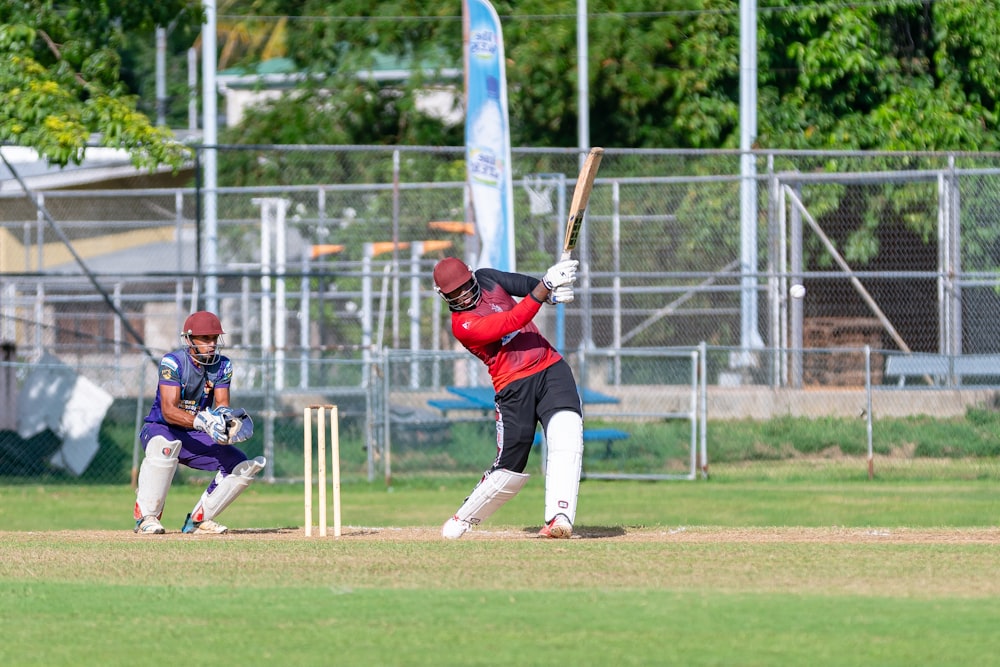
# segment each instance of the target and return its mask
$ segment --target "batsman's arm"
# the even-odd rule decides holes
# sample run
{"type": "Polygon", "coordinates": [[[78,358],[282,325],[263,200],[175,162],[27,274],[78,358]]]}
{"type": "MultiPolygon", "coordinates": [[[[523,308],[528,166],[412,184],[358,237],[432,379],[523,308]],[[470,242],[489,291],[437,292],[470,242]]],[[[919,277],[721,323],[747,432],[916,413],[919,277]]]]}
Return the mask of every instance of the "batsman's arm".
{"type": "Polygon", "coordinates": [[[465,345],[483,345],[498,341],[529,323],[540,309],[546,296],[537,297],[536,290],[544,290],[542,294],[547,294],[547,290],[543,285],[534,289],[530,298],[523,299],[510,310],[484,315],[480,315],[469,312],[452,313],[452,331],[457,340],[465,345]]]}
{"type": "MultiPolygon", "coordinates": [[[[482,268],[477,273],[481,285],[485,285],[487,281],[493,281],[501,287],[512,296],[522,298],[530,295],[534,298],[551,304],[558,303],[567,303],[573,300],[571,287],[565,285],[548,290],[539,289],[539,286],[544,280],[520,273],[504,272],[489,268],[482,268]]],[[[571,259],[574,268],[577,263],[571,259]]]]}
{"type": "Polygon", "coordinates": [[[539,279],[521,273],[505,272],[490,268],[482,268],[477,271],[477,276],[480,280],[480,284],[485,289],[489,281],[494,282],[510,295],[521,298],[531,293],[539,279]]]}

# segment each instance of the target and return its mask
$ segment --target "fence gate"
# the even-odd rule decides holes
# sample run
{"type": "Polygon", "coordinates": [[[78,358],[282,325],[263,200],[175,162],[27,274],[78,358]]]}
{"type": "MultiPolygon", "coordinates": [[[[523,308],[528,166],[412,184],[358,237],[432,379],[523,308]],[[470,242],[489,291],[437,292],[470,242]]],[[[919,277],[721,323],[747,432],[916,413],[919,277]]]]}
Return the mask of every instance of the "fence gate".
{"type": "MultiPolygon", "coordinates": [[[[960,354],[963,348],[961,288],[956,278],[962,271],[959,249],[959,204],[957,175],[951,170],[842,174],[775,174],[770,182],[775,214],[770,216],[767,285],[770,318],[769,343],[776,355],[774,384],[796,387],[810,384],[810,370],[803,362],[803,348],[857,347],[869,343],[873,348],[960,354]],[[792,298],[789,288],[797,283],[805,286],[805,297],[792,298]],[[822,331],[841,332],[841,337],[822,335],[822,331]]],[[[824,384],[852,384],[862,369],[843,368],[843,378],[825,376],[824,384]]]]}

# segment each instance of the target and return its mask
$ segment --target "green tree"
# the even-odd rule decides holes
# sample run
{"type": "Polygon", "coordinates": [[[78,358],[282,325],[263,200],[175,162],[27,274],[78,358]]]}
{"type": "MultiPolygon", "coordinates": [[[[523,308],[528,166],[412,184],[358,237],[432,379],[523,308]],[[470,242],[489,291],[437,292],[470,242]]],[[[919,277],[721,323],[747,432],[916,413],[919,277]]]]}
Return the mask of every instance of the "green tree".
{"type": "MultiPolygon", "coordinates": [[[[896,1],[854,4],[810,0],[772,0],[758,7],[758,146],[764,148],[816,148],[910,150],[996,150],[1000,80],[1000,0],[969,3],[896,1]]],[[[284,53],[311,75],[295,97],[265,105],[225,139],[240,142],[430,144],[462,144],[462,127],[449,127],[417,111],[415,90],[440,80],[441,67],[461,67],[461,3],[437,0],[220,0],[220,49],[229,62],[246,62],[284,53]],[[397,58],[414,69],[412,78],[383,85],[360,76],[381,58],[397,58]]],[[[196,41],[201,4],[193,0],[139,3],[80,0],[57,3],[31,0],[0,6],[0,46],[7,54],[0,71],[0,87],[7,103],[0,117],[0,140],[38,147],[60,165],[79,157],[80,142],[98,131],[103,141],[132,148],[148,162],[171,145],[136,115],[135,91],[150,96],[152,30],[155,25],[178,25],[170,44],[179,56],[196,41]]],[[[665,9],[659,0],[589,0],[588,59],[592,143],[606,146],[704,148],[736,147],[739,140],[739,10],[731,0],[678,0],[665,9]]],[[[576,3],[571,0],[495,0],[504,31],[513,144],[575,146],[577,139],[576,3]]]]}
{"type": "MultiPolygon", "coordinates": [[[[997,96],[1000,89],[1000,0],[964,3],[893,0],[876,3],[833,3],[822,0],[772,0],[758,10],[758,146],[764,148],[820,148],[906,150],[997,150],[997,96]]],[[[589,0],[588,61],[592,143],[604,146],[702,148],[736,147],[739,142],[739,9],[731,0],[679,0],[666,10],[658,0],[589,0]]],[[[448,139],[461,142],[460,134],[437,127],[414,110],[412,93],[429,81],[422,67],[409,81],[392,83],[399,95],[387,96],[385,87],[356,78],[380,56],[406,57],[412,63],[461,66],[461,8],[457,1],[390,0],[373,4],[359,0],[269,0],[267,10],[289,18],[286,53],[315,76],[311,84],[327,93],[301,102],[323,107],[333,136],[345,135],[351,143],[434,143],[448,139]]],[[[518,145],[576,146],[577,137],[576,3],[571,0],[494,1],[504,31],[513,144],[518,145]]],[[[289,111],[286,104],[272,103],[267,111],[280,117],[289,111]]],[[[268,123],[259,113],[250,122],[268,123]]]]}
{"type": "Polygon", "coordinates": [[[761,62],[760,144],[765,147],[906,150],[997,150],[997,66],[1000,62],[997,33],[1000,28],[1000,2],[991,0],[975,3],[933,3],[897,1],[856,5],[818,2],[806,3],[777,0],[766,14],[759,33],[761,62]]]}
{"type": "Polygon", "coordinates": [[[147,34],[152,38],[156,25],[166,25],[178,17],[188,25],[200,25],[204,17],[198,0],[161,0],[151,3],[122,0],[78,0],[63,2],[39,0],[0,3],[0,94],[5,102],[0,108],[0,142],[34,148],[52,164],[80,163],[89,144],[128,149],[135,165],[147,169],[163,163],[178,168],[190,157],[189,149],[174,139],[169,129],[154,127],[147,117],[137,110],[137,98],[122,81],[120,51],[127,35],[147,34]]]}
{"type": "Polygon", "coordinates": [[[451,85],[460,97],[461,78],[441,79],[442,69],[462,69],[461,50],[462,29],[459,4],[451,3],[427,3],[411,0],[372,3],[349,0],[340,2],[271,0],[268,11],[289,18],[285,32],[286,52],[307,76],[299,88],[279,100],[262,104],[258,110],[248,112],[240,128],[231,128],[223,134],[224,140],[246,143],[280,143],[461,145],[464,128],[446,124],[419,111],[416,92],[428,85],[451,85]],[[365,75],[388,61],[412,71],[407,79],[381,82],[365,75]]]}

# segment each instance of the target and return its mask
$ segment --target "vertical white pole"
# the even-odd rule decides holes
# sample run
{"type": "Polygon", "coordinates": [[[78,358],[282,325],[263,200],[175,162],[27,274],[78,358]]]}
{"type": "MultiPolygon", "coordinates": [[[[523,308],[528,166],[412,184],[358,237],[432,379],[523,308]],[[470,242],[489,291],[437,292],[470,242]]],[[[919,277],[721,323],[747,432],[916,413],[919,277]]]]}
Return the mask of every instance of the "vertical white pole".
{"type": "Polygon", "coordinates": [[[156,43],[155,72],[156,107],[157,125],[161,127],[166,126],[166,106],[167,102],[166,87],[166,58],[167,32],[164,27],[158,26],[155,31],[156,43]]]}
{"type": "Polygon", "coordinates": [[[274,388],[279,391],[285,389],[285,366],[287,322],[286,285],[285,275],[286,269],[286,212],[289,201],[283,198],[272,199],[275,210],[275,244],[274,248],[276,283],[275,305],[275,328],[274,333],[275,355],[275,371],[274,388]]]}
{"type": "Polygon", "coordinates": [[[703,478],[707,479],[709,475],[708,470],[707,439],[707,344],[704,340],[699,343],[699,375],[698,379],[699,385],[699,415],[698,419],[699,425],[700,450],[701,468],[703,478]]]}
{"type": "Polygon", "coordinates": [[[392,316],[392,343],[393,349],[399,349],[400,289],[399,273],[400,269],[399,259],[400,185],[400,153],[397,148],[393,153],[393,228],[392,273],[392,301],[393,305],[392,316]]]}
{"type": "Polygon", "coordinates": [[[204,260],[208,275],[206,279],[205,292],[205,308],[213,312],[218,312],[218,280],[216,274],[219,268],[217,253],[218,240],[217,217],[217,96],[216,83],[217,49],[216,32],[216,0],[203,0],[206,18],[202,31],[202,93],[203,115],[203,143],[205,147],[204,164],[204,260]]]}
{"type": "Polygon", "coordinates": [[[420,298],[419,277],[420,259],[424,250],[424,243],[418,241],[411,244],[411,253],[410,268],[411,272],[410,289],[410,337],[411,362],[410,377],[410,387],[416,389],[420,387],[419,364],[416,353],[420,348],[420,313],[421,309],[420,298]]]}
{"type": "Polygon", "coordinates": [[[261,283],[260,312],[260,339],[261,355],[266,358],[270,356],[273,345],[271,319],[271,287],[272,255],[271,242],[273,231],[273,200],[268,198],[253,199],[253,203],[261,206],[260,259],[261,283]]]}
{"type": "Polygon", "coordinates": [[[373,322],[373,287],[371,274],[372,270],[372,259],[374,255],[374,246],[371,242],[363,244],[362,271],[362,296],[361,323],[361,340],[363,364],[363,371],[362,387],[369,387],[369,373],[371,361],[371,353],[373,322]]]}
{"type": "Polygon", "coordinates": [[[303,409],[303,431],[304,453],[304,490],[305,536],[309,538],[312,534],[312,522],[313,518],[312,505],[312,432],[311,407],[307,406],[303,409]]]}
{"type": "MultiPolygon", "coordinates": [[[[612,252],[614,276],[612,280],[613,316],[613,337],[612,346],[614,350],[620,351],[622,343],[622,283],[620,275],[621,267],[621,248],[620,189],[618,180],[613,183],[612,192],[612,252]]],[[[616,354],[613,358],[614,381],[616,385],[621,384],[621,354],[616,354]]]]}
{"type": "MultiPolygon", "coordinates": [[[[431,344],[430,349],[436,352],[441,351],[441,325],[443,305],[443,300],[435,293],[431,298],[431,344]]],[[[435,355],[432,371],[431,385],[434,389],[438,389],[441,385],[441,360],[439,356],[435,355]]]]}
{"type": "Polygon", "coordinates": [[[865,365],[866,414],[866,429],[868,468],[868,475],[869,479],[873,479],[874,474],[873,465],[873,442],[872,438],[873,432],[872,397],[871,370],[871,347],[867,343],[864,347],[865,365]]]}
{"type": "Polygon", "coordinates": [[[327,536],[327,510],[326,487],[326,439],[325,412],[326,406],[320,404],[317,408],[317,463],[319,518],[319,535],[323,537],[327,536]]]}
{"type": "Polygon", "coordinates": [[[330,410],[330,432],[331,454],[331,473],[333,500],[333,507],[334,537],[340,537],[342,530],[341,522],[340,471],[339,422],[339,411],[337,405],[331,405],[330,410]]]}
{"type": "Polygon", "coordinates": [[[577,0],[577,59],[578,81],[578,132],[579,168],[583,165],[590,146],[589,127],[589,72],[588,55],[589,43],[587,15],[588,11],[587,0],[577,0]]]}
{"type": "Polygon", "coordinates": [[[305,390],[309,385],[309,355],[311,318],[310,314],[311,302],[311,281],[310,276],[311,260],[311,245],[306,245],[303,250],[302,262],[301,301],[299,311],[300,337],[300,374],[299,387],[305,390]]]}
{"type": "Polygon", "coordinates": [[[188,104],[188,129],[192,132],[196,131],[198,127],[197,114],[197,87],[198,83],[197,70],[197,50],[191,47],[187,52],[188,79],[187,79],[189,95],[188,104]]]}
{"type": "Polygon", "coordinates": [[[757,321],[757,194],[755,158],[751,151],[757,134],[756,93],[757,83],[756,0],[740,0],[741,19],[740,34],[740,136],[741,164],[740,201],[741,209],[741,340],[741,365],[747,366],[751,363],[750,356],[751,349],[762,345],[757,321]]]}

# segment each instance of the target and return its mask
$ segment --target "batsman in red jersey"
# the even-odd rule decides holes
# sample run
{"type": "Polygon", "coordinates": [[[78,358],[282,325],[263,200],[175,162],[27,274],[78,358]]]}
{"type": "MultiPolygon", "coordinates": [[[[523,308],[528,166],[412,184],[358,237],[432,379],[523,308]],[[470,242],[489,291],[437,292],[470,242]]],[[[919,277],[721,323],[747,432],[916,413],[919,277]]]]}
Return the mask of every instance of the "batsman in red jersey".
{"type": "Polygon", "coordinates": [[[457,340],[488,367],[495,391],[497,457],[459,510],[443,525],[442,536],[455,540],[490,516],[522,488],[530,475],[524,473],[538,422],[545,432],[547,447],[544,525],[539,535],[552,538],[571,538],[576,511],[583,452],[583,428],[581,402],[570,366],[541,333],[532,320],[544,304],[566,303],[573,300],[572,285],[576,278],[577,260],[564,260],[550,267],[542,279],[486,268],[473,271],[463,261],[447,257],[436,264],[433,274],[436,290],[442,295],[452,313],[452,331],[457,340]]]}

